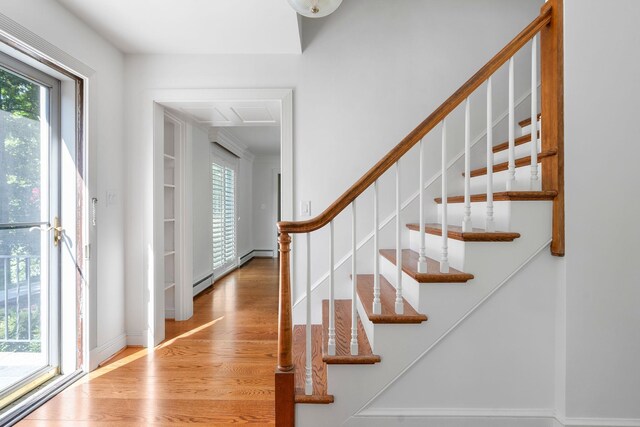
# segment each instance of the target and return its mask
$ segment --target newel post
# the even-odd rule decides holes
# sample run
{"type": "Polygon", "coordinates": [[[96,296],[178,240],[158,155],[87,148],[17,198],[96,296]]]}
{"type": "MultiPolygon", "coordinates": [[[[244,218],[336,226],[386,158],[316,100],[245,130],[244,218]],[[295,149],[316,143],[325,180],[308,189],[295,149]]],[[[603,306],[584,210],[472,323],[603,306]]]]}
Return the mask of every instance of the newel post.
{"type": "Polygon", "coordinates": [[[553,216],[551,253],[556,256],[564,256],[565,252],[564,182],[564,116],[563,27],[563,0],[548,0],[543,9],[550,7],[552,11],[551,20],[548,25],[542,28],[541,33],[541,127],[542,151],[555,150],[557,154],[546,158],[542,160],[542,189],[557,191],[557,195],[553,203],[553,216]]]}
{"type": "Polygon", "coordinates": [[[280,262],[279,273],[279,301],[278,324],[278,364],[275,375],[275,381],[276,397],[275,401],[276,423],[277,427],[290,427],[295,425],[295,392],[294,369],[292,355],[292,317],[291,294],[290,265],[290,250],[291,238],[288,233],[282,232],[279,237],[280,262]]]}

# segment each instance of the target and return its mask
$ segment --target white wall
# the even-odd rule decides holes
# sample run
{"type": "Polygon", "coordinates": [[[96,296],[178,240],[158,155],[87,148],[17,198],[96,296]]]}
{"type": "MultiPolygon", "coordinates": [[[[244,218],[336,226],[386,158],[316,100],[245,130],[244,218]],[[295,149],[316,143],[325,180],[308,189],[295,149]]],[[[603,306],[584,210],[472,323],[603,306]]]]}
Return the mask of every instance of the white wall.
{"type": "Polygon", "coordinates": [[[275,251],[277,229],[276,227],[277,209],[276,176],[280,171],[280,156],[261,156],[255,158],[254,162],[253,177],[253,250],[260,251],[260,255],[264,255],[264,250],[275,251]]]}
{"type": "Polygon", "coordinates": [[[636,419],[634,425],[640,425],[640,288],[637,273],[637,242],[640,235],[640,223],[634,217],[640,209],[640,201],[637,160],[640,155],[640,148],[633,136],[639,112],[638,103],[640,96],[640,28],[637,24],[640,19],[640,3],[633,0],[618,0],[604,3],[591,0],[565,0],[565,87],[566,271],[566,417],[625,418],[636,419]]]}
{"type": "Polygon", "coordinates": [[[247,158],[241,158],[239,163],[237,203],[238,215],[237,256],[241,257],[250,252],[254,249],[253,237],[254,235],[254,226],[253,215],[255,203],[254,202],[254,164],[252,160],[247,158]]]}
{"type": "Polygon", "coordinates": [[[90,284],[90,318],[89,345],[91,352],[90,362],[93,367],[125,344],[124,258],[124,187],[125,163],[123,153],[123,55],[55,1],[29,0],[3,0],[0,4],[0,12],[95,71],[89,78],[88,132],[89,156],[95,162],[90,164],[89,197],[97,197],[98,239],[94,241],[92,253],[97,259],[97,266],[93,267],[98,276],[96,282],[90,284]],[[106,196],[107,190],[115,195],[114,203],[106,207],[106,196]]]}
{"type": "MultiPolygon", "coordinates": [[[[292,55],[179,56],[128,56],[126,60],[127,84],[128,142],[131,148],[128,164],[130,173],[137,176],[128,196],[128,212],[132,227],[145,227],[145,187],[150,176],[141,165],[149,161],[149,142],[142,136],[148,119],[140,114],[145,109],[146,95],[151,88],[218,87],[294,87],[294,201],[311,200],[313,214],[319,213],[385,154],[538,14],[541,0],[464,0],[453,2],[438,0],[418,2],[391,2],[380,0],[351,0],[342,4],[338,12],[322,20],[304,20],[302,27],[305,50],[302,56],[292,55]]],[[[143,243],[144,233],[130,234],[127,243],[128,252],[127,281],[132,290],[132,302],[128,318],[128,329],[134,333],[144,328],[142,291],[147,250],[143,243]]],[[[326,271],[326,266],[320,263],[311,269],[315,278],[326,271]]],[[[336,257],[341,257],[349,246],[338,241],[336,257]]],[[[294,289],[295,299],[301,295],[301,290],[294,289]]]]}

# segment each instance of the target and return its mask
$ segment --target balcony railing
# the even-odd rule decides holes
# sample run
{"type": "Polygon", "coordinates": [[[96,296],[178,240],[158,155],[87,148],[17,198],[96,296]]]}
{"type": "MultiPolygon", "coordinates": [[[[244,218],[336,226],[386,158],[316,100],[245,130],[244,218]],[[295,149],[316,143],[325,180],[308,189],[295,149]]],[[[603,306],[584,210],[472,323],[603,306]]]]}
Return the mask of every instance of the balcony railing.
{"type": "Polygon", "coordinates": [[[0,255],[0,352],[39,352],[41,336],[40,331],[41,297],[41,261],[39,256],[25,255],[0,255]]]}

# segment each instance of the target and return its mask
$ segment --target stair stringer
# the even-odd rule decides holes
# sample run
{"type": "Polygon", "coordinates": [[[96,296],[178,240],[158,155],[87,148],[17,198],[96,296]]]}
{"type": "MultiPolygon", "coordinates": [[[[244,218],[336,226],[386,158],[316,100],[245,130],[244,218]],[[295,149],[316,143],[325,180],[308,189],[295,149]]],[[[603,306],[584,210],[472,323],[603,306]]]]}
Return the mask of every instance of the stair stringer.
{"type": "MultiPolygon", "coordinates": [[[[424,425],[432,425],[432,418],[450,418],[443,425],[459,425],[454,421],[457,416],[476,418],[487,417],[502,420],[504,426],[505,418],[510,418],[511,426],[521,426],[523,418],[538,418],[538,425],[552,418],[554,411],[554,382],[556,311],[556,291],[560,268],[558,260],[548,253],[546,244],[532,259],[509,280],[509,285],[499,286],[449,331],[415,360],[397,377],[380,391],[354,418],[367,420],[369,425],[394,425],[387,421],[401,418],[405,422],[418,417],[424,425]],[[387,420],[386,424],[371,422],[374,420],[387,420]]],[[[364,425],[352,419],[349,425],[364,425]]]]}
{"type": "MultiPolygon", "coordinates": [[[[469,268],[465,271],[475,275],[475,279],[465,284],[419,284],[403,273],[404,296],[417,310],[429,316],[429,321],[415,325],[397,325],[371,324],[360,304],[356,304],[374,353],[381,356],[382,362],[376,365],[328,365],[328,392],[336,397],[329,410],[321,405],[296,405],[296,416],[300,425],[313,426],[341,425],[358,411],[435,344],[441,340],[459,324],[499,287],[505,283],[549,243],[551,234],[551,202],[546,201],[524,202],[499,202],[510,204],[504,212],[509,212],[509,218],[505,222],[517,228],[522,237],[513,242],[474,243],[484,245],[481,253],[466,244],[465,251],[474,251],[474,256],[483,257],[475,262],[468,261],[469,268]]],[[[381,257],[381,269],[388,281],[395,286],[395,267],[381,257]]]]}

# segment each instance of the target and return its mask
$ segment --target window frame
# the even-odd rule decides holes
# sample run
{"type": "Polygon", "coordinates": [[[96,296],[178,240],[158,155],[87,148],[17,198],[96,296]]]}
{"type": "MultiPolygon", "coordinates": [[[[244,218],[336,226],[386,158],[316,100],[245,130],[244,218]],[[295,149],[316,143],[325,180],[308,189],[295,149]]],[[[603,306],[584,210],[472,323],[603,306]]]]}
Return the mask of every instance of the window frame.
{"type": "MultiPolygon", "coordinates": [[[[212,202],[211,206],[212,208],[211,216],[212,224],[212,256],[211,260],[214,279],[223,275],[237,267],[238,263],[238,190],[239,164],[239,158],[232,154],[222,147],[215,143],[212,144],[210,163],[210,175],[212,202]],[[233,254],[231,257],[225,259],[221,265],[217,266],[214,263],[215,255],[215,249],[213,245],[214,234],[213,225],[213,165],[215,164],[223,168],[223,183],[225,179],[224,173],[226,169],[230,169],[234,172],[233,193],[233,233],[234,231],[233,254]]],[[[225,189],[223,189],[223,204],[226,204],[225,189]]],[[[223,253],[224,251],[224,241],[227,236],[223,236],[223,253]]]]}

